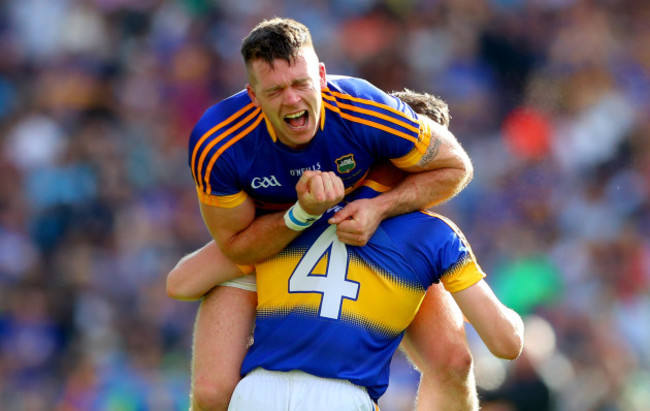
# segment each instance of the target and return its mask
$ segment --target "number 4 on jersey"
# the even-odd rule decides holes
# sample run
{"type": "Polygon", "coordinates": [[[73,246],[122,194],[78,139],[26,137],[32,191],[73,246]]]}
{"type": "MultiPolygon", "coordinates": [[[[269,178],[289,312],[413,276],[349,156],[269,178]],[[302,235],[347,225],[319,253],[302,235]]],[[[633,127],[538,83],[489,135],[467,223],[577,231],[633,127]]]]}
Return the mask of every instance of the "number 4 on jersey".
{"type": "Polygon", "coordinates": [[[289,293],[318,293],[322,295],[319,317],[338,319],[340,315],[343,298],[354,300],[358,299],[359,286],[358,282],[347,280],[348,264],[348,255],[346,245],[336,238],[336,226],[332,225],[322,233],[305,254],[290,277],[289,282],[289,293]],[[314,269],[327,253],[328,257],[326,271],[323,276],[321,273],[314,273],[314,269]]]}

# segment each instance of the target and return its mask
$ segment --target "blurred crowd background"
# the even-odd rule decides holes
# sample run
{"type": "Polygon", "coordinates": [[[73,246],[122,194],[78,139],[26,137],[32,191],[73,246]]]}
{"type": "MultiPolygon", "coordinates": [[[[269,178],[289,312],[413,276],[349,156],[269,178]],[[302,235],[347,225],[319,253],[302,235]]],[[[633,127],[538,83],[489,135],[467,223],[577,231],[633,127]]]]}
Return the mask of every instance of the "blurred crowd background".
{"type": "MultiPolygon", "coordinates": [[[[319,55],[331,73],[361,76],[388,91],[409,88],[439,95],[450,104],[452,130],[475,161],[475,178],[465,192],[437,210],[455,220],[468,238],[498,296],[526,319],[526,351],[514,364],[493,359],[468,325],[483,407],[487,410],[647,410],[650,399],[650,4],[643,0],[34,0],[0,0],[0,408],[4,410],[187,410],[192,326],[198,303],[173,301],[165,295],[165,275],[180,257],[208,241],[187,162],[187,140],[193,124],[207,107],[243,88],[245,81],[239,49],[241,40],[258,21],[277,15],[292,17],[310,26],[319,55]]],[[[380,404],[385,411],[411,409],[419,374],[399,354],[394,359],[391,387],[380,404]]]]}

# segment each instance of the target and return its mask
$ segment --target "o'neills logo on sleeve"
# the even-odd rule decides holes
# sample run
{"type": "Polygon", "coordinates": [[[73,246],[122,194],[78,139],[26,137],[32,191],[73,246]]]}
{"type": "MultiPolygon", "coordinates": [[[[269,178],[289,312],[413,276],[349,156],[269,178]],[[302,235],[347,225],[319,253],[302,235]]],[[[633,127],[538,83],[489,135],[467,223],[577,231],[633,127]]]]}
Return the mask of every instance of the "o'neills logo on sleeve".
{"type": "Polygon", "coordinates": [[[339,158],[335,160],[337,167],[338,172],[342,174],[348,173],[356,167],[356,163],[354,159],[354,154],[349,154],[339,158]]]}
{"type": "Polygon", "coordinates": [[[278,181],[274,175],[267,177],[256,177],[251,180],[251,187],[254,189],[274,187],[279,187],[282,185],[278,181]]]}

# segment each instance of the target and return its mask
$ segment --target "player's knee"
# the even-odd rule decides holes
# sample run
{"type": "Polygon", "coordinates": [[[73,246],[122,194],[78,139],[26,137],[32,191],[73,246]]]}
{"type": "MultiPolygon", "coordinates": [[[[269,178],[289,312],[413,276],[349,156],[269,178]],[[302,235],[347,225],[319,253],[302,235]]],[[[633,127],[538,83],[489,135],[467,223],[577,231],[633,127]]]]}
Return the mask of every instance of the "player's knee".
{"type": "Polygon", "coordinates": [[[192,411],[222,410],[226,410],[233,392],[238,381],[234,379],[223,378],[214,380],[214,379],[197,378],[193,383],[192,390],[192,411]]]}
{"type": "Polygon", "coordinates": [[[467,379],[472,370],[473,361],[471,353],[467,347],[463,345],[445,357],[446,368],[452,378],[463,381],[467,379]]]}
{"type": "Polygon", "coordinates": [[[471,353],[466,344],[462,343],[458,344],[451,344],[442,356],[440,352],[434,357],[430,355],[425,357],[424,364],[419,364],[420,371],[425,375],[436,376],[443,379],[449,379],[457,381],[463,381],[467,379],[472,370],[473,361],[471,353]]]}

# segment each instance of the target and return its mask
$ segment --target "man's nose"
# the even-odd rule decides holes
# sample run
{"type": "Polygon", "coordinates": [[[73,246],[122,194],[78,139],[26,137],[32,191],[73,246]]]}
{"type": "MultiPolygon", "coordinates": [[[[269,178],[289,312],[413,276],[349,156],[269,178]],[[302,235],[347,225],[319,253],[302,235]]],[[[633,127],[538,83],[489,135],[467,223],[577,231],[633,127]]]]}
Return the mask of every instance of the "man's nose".
{"type": "Polygon", "coordinates": [[[291,105],[295,104],[300,101],[300,97],[296,90],[295,90],[290,87],[285,90],[284,95],[284,103],[287,105],[291,105]]]}

